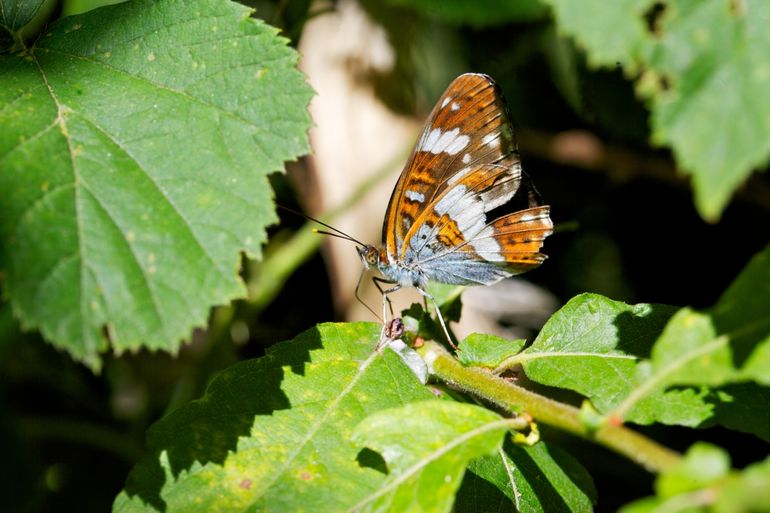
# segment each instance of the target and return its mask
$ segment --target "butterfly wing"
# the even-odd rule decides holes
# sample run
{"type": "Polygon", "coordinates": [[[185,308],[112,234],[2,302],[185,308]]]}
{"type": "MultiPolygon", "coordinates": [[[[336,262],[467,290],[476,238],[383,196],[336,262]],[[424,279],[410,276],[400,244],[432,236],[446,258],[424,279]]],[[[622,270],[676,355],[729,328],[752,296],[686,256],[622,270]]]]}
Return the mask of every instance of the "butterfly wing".
{"type": "Polygon", "coordinates": [[[535,200],[530,201],[530,208],[487,222],[487,213],[509,202],[519,190],[522,182],[521,167],[504,99],[491,78],[478,74],[467,74],[459,77],[449,86],[436,105],[395,188],[386,215],[383,236],[389,258],[407,266],[417,265],[430,279],[446,283],[469,284],[491,284],[505,277],[523,272],[539,265],[546,257],[539,252],[543,240],[552,230],[548,207],[538,206],[535,200]]]}
{"type": "MultiPolygon", "coordinates": [[[[505,179],[508,185],[501,184],[495,191],[499,203],[506,192],[516,192],[519,179],[512,167],[519,158],[511,156],[515,146],[505,103],[493,80],[484,74],[464,74],[455,79],[447,88],[432,111],[391,196],[383,225],[383,240],[387,254],[395,259],[403,256],[409,238],[413,236],[418,219],[430,213],[428,207],[460,178],[481,167],[494,166],[498,173],[498,180],[505,179]]],[[[494,199],[487,194],[485,199],[492,202],[489,207],[494,208],[494,199]]]]}

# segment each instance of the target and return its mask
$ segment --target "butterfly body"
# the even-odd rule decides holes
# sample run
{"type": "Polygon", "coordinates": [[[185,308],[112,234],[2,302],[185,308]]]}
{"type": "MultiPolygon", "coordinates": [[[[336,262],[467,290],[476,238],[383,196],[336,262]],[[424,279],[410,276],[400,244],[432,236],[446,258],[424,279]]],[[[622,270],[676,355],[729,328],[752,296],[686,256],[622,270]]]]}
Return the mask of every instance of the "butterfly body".
{"type": "Polygon", "coordinates": [[[429,281],[461,285],[488,285],[538,266],[546,257],[539,251],[545,238],[553,231],[548,206],[540,205],[538,196],[529,183],[527,191],[521,190],[526,178],[522,171],[506,106],[502,94],[492,79],[484,74],[464,74],[453,81],[436,104],[393,191],[385,217],[381,249],[368,245],[359,248],[359,254],[367,268],[376,268],[388,281],[400,287],[415,287],[423,292],[429,281]],[[522,191],[529,195],[526,208],[487,219],[491,212],[504,206],[522,191]]]}

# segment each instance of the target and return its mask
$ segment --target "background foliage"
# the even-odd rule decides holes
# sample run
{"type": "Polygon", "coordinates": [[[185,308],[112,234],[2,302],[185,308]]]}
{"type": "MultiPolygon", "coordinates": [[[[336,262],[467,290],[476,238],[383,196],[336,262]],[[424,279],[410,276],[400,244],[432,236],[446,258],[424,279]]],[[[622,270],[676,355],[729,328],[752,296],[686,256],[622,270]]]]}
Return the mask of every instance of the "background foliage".
{"type": "Polygon", "coordinates": [[[770,38],[766,29],[770,10],[762,0],[688,2],[673,0],[494,2],[403,0],[361,3],[368,15],[385,29],[396,52],[393,71],[364,75],[394,111],[424,113],[456,73],[473,70],[491,74],[507,94],[525,164],[553,209],[558,232],[548,240],[549,263],[528,277],[554,293],[564,305],[528,345],[478,335],[462,343],[460,357],[466,365],[522,369],[534,390],[583,408],[585,426],[608,418],[645,425],[638,430],[679,451],[692,447],[684,459],[653,476],[618,455],[543,424],[545,443],[526,448],[500,436],[509,425],[495,412],[451,400],[437,401],[392,354],[371,355],[377,325],[314,324],[334,318],[322,263],[303,229],[294,237],[266,229],[276,221],[273,195],[286,205],[301,202],[282,175],[267,176],[309,151],[307,105],[313,93],[296,67],[295,46],[307,22],[338,7],[297,2],[252,2],[257,14],[226,0],[128,2],[91,11],[98,3],[0,0],[0,276],[4,302],[0,307],[1,425],[7,474],[1,482],[4,511],[105,510],[113,502],[116,511],[268,508],[322,510],[331,504],[368,510],[473,511],[514,503],[521,511],[612,510],[642,496],[625,511],[714,507],[714,511],[770,511],[760,491],[770,480],[767,461],[770,342],[770,257],[767,250],[770,203],[766,167],[770,150],[770,38]],[[309,286],[321,299],[306,300],[309,286]]]}

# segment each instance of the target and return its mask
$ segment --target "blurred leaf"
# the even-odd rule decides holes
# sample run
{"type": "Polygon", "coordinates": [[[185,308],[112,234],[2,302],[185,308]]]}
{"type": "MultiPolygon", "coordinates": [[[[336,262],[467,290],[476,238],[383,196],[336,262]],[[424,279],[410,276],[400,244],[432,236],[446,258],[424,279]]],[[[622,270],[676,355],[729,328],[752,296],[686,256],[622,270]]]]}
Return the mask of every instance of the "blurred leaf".
{"type": "Polygon", "coordinates": [[[458,345],[457,357],[462,364],[468,366],[498,367],[505,359],[519,353],[527,341],[523,339],[509,340],[494,335],[474,333],[469,335],[463,340],[458,345]]]}
{"type": "Polygon", "coordinates": [[[681,168],[693,176],[696,206],[704,218],[711,221],[717,220],[733,192],[753,171],[766,165],[770,156],[770,104],[765,93],[770,87],[770,65],[767,58],[770,36],[766,28],[770,13],[770,4],[761,0],[747,0],[740,2],[691,2],[687,0],[625,0],[609,3],[592,0],[577,2],[566,0],[545,0],[553,7],[556,20],[562,30],[573,36],[586,51],[589,63],[595,66],[623,66],[628,75],[637,75],[641,69],[645,70],[638,80],[638,92],[648,98],[652,114],[651,122],[654,142],[671,147],[681,168]]]}
{"type": "Polygon", "coordinates": [[[652,40],[653,49],[648,62],[650,68],[670,84],[670,88],[651,95],[653,137],[656,142],[671,146],[680,166],[693,176],[696,203],[701,214],[707,220],[717,220],[734,190],[756,169],[766,165],[770,156],[770,101],[766,94],[770,87],[770,62],[768,56],[770,37],[767,24],[770,19],[770,4],[763,0],[744,0],[740,2],[692,2],[688,0],[670,0],[662,20],[659,38],[652,40]]]}
{"type": "Polygon", "coordinates": [[[589,63],[594,67],[606,66],[611,67],[621,63],[625,65],[632,63],[640,57],[647,33],[643,18],[644,12],[655,2],[651,0],[617,0],[610,2],[599,0],[585,0],[578,2],[571,0],[543,0],[552,7],[555,19],[560,29],[574,37],[580,46],[585,49],[589,63]]]}
{"type": "Polygon", "coordinates": [[[747,467],[737,475],[730,477],[725,484],[713,508],[714,513],[763,512],[770,512],[770,495],[768,491],[770,487],[770,458],[761,462],[747,467]]]}
{"type": "Polygon", "coordinates": [[[21,0],[17,1],[9,0],[0,0],[0,54],[17,49],[21,51],[21,48],[14,48],[15,42],[23,40],[22,30],[36,15],[46,0],[21,0]]]}
{"type": "Polygon", "coordinates": [[[25,57],[0,57],[0,190],[8,191],[0,217],[0,267],[6,274],[7,292],[24,327],[40,329],[44,336],[96,370],[101,365],[99,353],[110,347],[118,352],[144,346],[174,352],[193,327],[205,324],[210,306],[225,303],[246,292],[237,272],[242,254],[258,257],[267,225],[275,220],[267,175],[308,150],[306,131],[311,124],[306,109],[311,92],[296,67],[297,55],[271,27],[249,17],[247,8],[222,0],[199,0],[194,2],[138,0],[59,20],[25,57]]]}
{"type": "Polygon", "coordinates": [[[661,497],[666,498],[692,491],[708,486],[716,481],[725,477],[730,470],[730,457],[723,449],[703,442],[698,442],[688,449],[686,454],[678,466],[660,475],[655,484],[656,493],[661,497]]]}
{"type": "Polygon", "coordinates": [[[767,492],[770,487],[770,458],[741,470],[729,473],[729,457],[723,449],[703,443],[696,443],[687,453],[679,466],[659,476],[656,485],[657,496],[645,498],[634,502],[620,509],[620,513],[757,513],[770,511],[770,496],[767,492]]]}
{"type": "Polygon", "coordinates": [[[490,453],[501,446],[504,434],[510,426],[508,421],[488,410],[474,405],[445,401],[429,401],[413,403],[374,414],[365,419],[355,430],[354,436],[357,442],[380,453],[388,465],[389,475],[376,490],[368,493],[351,511],[404,512],[449,512],[466,467],[471,459],[490,453]]]}
{"type": "Polygon", "coordinates": [[[516,445],[506,441],[503,452],[492,455],[483,456],[472,461],[461,486],[454,509],[456,513],[473,513],[481,511],[509,511],[513,502],[516,511],[523,513],[546,513],[554,511],[573,512],[586,512],[592,510],[592,504],[596,502],[596,492],[590,475],[575,459],[560,449],[545,442],[540,442],[531,447],[516,445]]]}
{"type": "MultiPolygon", "coordinates": [[[[114,512],[152,511],[177,512],[295,511],[342,512],[380,488],[387,479],[380,459],[370,451],[362,453],[351,441],[354,426],[370,415],[385,409],[433,397],[391,351],[374,353],[380,327],[373,323],[331,324],[319,325],[289,341],[272,346],[265,357],[233,365],[213,379],[204,397],[159,420],[148,432],[147,456],[134,468],[114,506],[114,512]]],[[[421,402],[423,411],[430,407],[421,402]]]]}
{"type": "Polygon", "coordinates": [[[488,0],[482,3],[472,0],[388,0],[391,4],[411,7],[422,12],[429,17],[452,24],[469,25],[477,28],[486,26],[499,25],[512,22],[523,22],[541,19],[549,13],[547,7],[538,0],[488,0]]]}
{"type": "Polygon", "coordinates": [[[45,1],[46,0],[0,0],[0,28],[4,28],[9,32],[14,32],[28,24],[33,18],[45,1]]]}

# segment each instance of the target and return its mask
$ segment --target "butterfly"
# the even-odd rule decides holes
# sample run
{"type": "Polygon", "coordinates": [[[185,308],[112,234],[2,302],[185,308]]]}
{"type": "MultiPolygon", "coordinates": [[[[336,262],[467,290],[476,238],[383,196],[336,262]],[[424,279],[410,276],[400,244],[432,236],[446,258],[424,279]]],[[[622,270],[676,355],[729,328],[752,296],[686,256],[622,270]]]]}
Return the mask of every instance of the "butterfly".
{"type": "MultiPolygon", "coordinates": [[[[438,306],[426,288],[429,281],[455,285],[491,285],[503,279],[536,268],[547,258],[539,250],[553,229],[549,206],[543,205],[538,193],[522,169],[505,100],[499,88],[488,75],[469,73],[457,77],[444,92],[433,109],[396,184],[387,207],[382,230],[382,247],[365,244],[321,221],[304,216],[336,232],[315,231],[353,241],[366,269],[376,269],[383,276],[372,279],[383,296],[383,329],[380,344],[391,337],[392,321],[387,320],[388,295],[404,287],[414,287],[427,299],[431,299],[448,342],[454,346],[438,306]]],[[[360,280],[356,288],[356,297],[363,303],[358,295],[360,280]]]]}
{"type": "Polygon", "coordinates": [[[382,246],[358,244],[357,251],[366,269],[376,269],[382,276],[373,279],[383,296],[383,321],[388,294],[405,287],[414,287],[425,297],[432,300],[447,338],[452,343],[442,316],[433,298],[426,290],[429,281],[458,285],[489,285],[539,266],[547,257],[539,250],[553,229],[549,206],[543,205],[537,192],[522,169],[505,100],[499,88],[488,75],[469,73],[457,77],[441,96],[432,111],[396,184],[387,207],[382,230],[382,246]],[[505,211],[506,206],[518,196],[524,196],[525,205],[520,209],[505,211]],[[391,286],[387,290],[379,286],[383,283],[391,286]]]}

